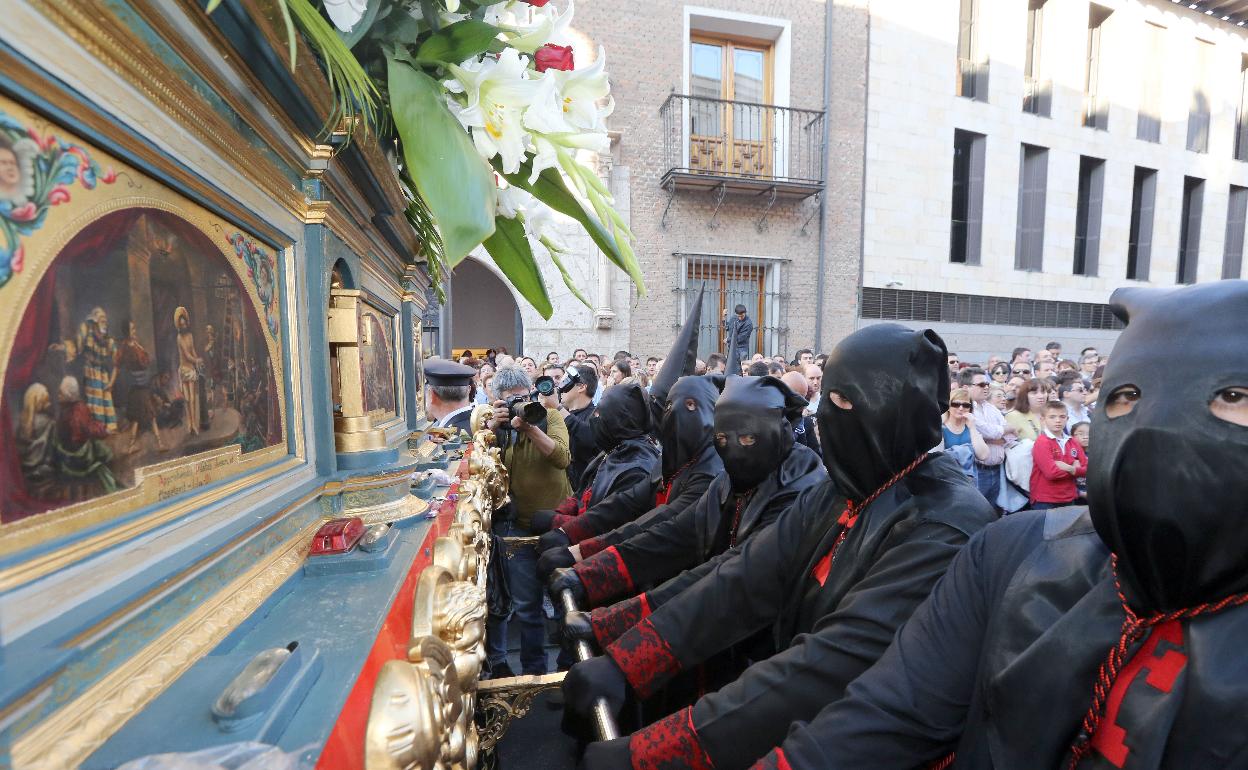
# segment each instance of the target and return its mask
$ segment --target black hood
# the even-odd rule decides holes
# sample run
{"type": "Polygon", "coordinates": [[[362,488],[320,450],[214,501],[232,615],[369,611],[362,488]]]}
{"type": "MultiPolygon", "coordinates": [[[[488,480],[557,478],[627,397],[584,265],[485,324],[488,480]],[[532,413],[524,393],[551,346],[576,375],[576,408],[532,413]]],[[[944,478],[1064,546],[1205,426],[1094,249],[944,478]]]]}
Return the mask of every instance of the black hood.
{"type": "Polygon", "coordinates": [[[669,478],[688,463],[698,457],[713,444],[715,404],[719,394],[718,388],[707,378],[699,376],[685,376],[676,381],[667,394],[667,404],[659,420],[659,434],[662,451],[662,468],[664,477],[669,478]]]}
{"type": "Polygon", "coordinates": [[[845,338],[831,351],[824,368],[820,402],[817,414],[824,463],[837,487],[851,500],[860,502],[942,440],[941,416],[948,408],[950,385],[945,342],[932,330],[916,331],[897,324],[887,323],[864,327],[845,338]],[[839,409],[828,396],[835,391],[851,401],[853,409],[839,409]]]}
{"type": "Polygon", "coordinates": [[[794,442],[792,419],[801,413],[807,402],[795,394],[776,377],[728,377],[715,407],[714,418],[715,434],[723,436],[723,441],[716,440],[716,447],[735,491],[746,491],[754,488],[783,462],[794,442]],[[741,436],[751,436],[748,446],[741,443],[741,436]]]}
{"type": "Polygon", "coordinates": [[[1128,325],[1117,341],[1103,379],[1099,405],[1093,417],[1088,476],[1090,511],[1097,533],[1117,557],[1119,575],[1136,612],[1176,610],[1248,590],[1248,428],[1213,416],[1211,405],[1228,387],[1248,388],[1248,342],[1244,325],[1248,317],[1248,282],[1236,279],[1171,290],[1133,288],[1116,290],[1111,298],[1112,311],[1128,325]],[[1127,385],[1139,390],[1140,397],[1129,412],[1110,418],[1115,391],[1127,385]]]}
{"type": "Polygon", "coordinates": [[[636,383],[629,382],[610,387],[605,391],[595,412],[589,421],[598,450],[608,452],[624,441],[642,436],[649,432],[650,416],[647,395],[636,383]]]}

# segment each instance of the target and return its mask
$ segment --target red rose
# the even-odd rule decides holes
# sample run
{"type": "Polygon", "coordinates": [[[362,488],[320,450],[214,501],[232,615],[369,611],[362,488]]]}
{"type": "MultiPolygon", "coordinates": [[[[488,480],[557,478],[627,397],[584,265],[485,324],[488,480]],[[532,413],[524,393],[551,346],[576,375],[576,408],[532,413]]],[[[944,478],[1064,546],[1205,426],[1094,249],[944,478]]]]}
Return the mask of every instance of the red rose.
{"type": "Polygon", "coordinates": [[[549,69],[568,71],[574,69],[573,49],[569,46],[561,46],[553,44],[546,44],[537,50],[534,55],[536,71],[543,72],[549,69]]]}
{"type": "Polygon", "coordinates": [[[546,5],[550,0],[523,0],[525,3],[535,7],[540,7],[546,5]]]}

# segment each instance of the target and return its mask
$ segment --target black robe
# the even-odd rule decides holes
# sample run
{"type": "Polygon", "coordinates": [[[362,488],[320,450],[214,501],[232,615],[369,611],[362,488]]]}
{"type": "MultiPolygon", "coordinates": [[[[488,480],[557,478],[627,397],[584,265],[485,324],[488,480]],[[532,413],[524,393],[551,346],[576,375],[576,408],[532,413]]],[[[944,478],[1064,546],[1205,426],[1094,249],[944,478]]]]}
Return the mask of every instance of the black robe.
{"type": "Polygon", "coordinates": [[[742,544],[769,525],[806,489],[826,480],[826,473],[817,456],[801,444],[794,444],[778,469],[768,476],[753,492],[743,496],[733,493],[729,476],[719,475],[696,503],[665,520],[652,522],[636,535],[575,565],[574,570],[584,586],[590,605],[598,606],[613,598],[632,595],[647,586],[659,583],[697,566],[736,545],[742,544]]]}
{"type": "Polygon", "coordinates": [[[564,420],[569,436],[569,449],[571,458],[567,471],[570,487],[574,490],[581,488],[581,481],[585,468],[599,453],[589,423],[589,419],[595,406],[591,403],[578,410],[570,410],[564,420]]]}
{"type": "Polygon", "coordinates": [[[635,764],[664,758],[670,767],[698,767],[707,760],[716,768],[747,767],[782,739],[792,722],[813,717],[883,653],[898,628],[923,600],[969,538],[994,518],[993,510],[948,457],[934,454],[868,505],[851,528],[837,522],[847,503],[830,481],[807,491],[773,524],[743,546],[738,554],[719,561],[700,581],[670,597],[656,591],[654,613],[624,633],[606,649],[639,696],[653,696],[670,678],[766,628],[778,653],[749,667],[737,680],[686,709],[633,734],[629,745],[635,764]]]}
{"type": "Polygon", "coordinates": [[[615,532],[638,532],[647,524],[667,519],[696,502],[704,493],[714,478],[723,474],[723,465],[713,447],[708,446],[693,464],[675,476],[671,481],[664,502],[658,503],[656,496],[665,486],[661,465],[656,465],[649,477],[627,488],[619,490],[596,504],[584,514],[564,522],[560,527],[568,537],[571,543],[584,545],[585,541],[610,533],[613,537],[610,542],[592,544],[588,554],[582,548],[582,556],[591,555],[618,541],[615,532]]]}
{"type": "MultiPolygon", "coordinates": [[[[1096,533],[1084,507],[1018,513],[982,531],[959,555],[928,601],[901,630],[895,643],[873,668],[851,685],[845,697],[793,732],[783,744],[783,754],[792,768],[914,768],[956,752],[953,768],[1063,768],[1091,701],[1099,667],[1117,642],[1125,614],[1115,586],[1108,551],[1096,533]]],[[[1077,766],[1081,769],[1248,768],[1248,661],[1241,648],[1248,637],[1248,607],[1241,606],[1156,627],[1133,648],[1108,697],[1109,706],[1095,742],[1122,764],[1114,764],[1097,748],[1077,766]]]]}

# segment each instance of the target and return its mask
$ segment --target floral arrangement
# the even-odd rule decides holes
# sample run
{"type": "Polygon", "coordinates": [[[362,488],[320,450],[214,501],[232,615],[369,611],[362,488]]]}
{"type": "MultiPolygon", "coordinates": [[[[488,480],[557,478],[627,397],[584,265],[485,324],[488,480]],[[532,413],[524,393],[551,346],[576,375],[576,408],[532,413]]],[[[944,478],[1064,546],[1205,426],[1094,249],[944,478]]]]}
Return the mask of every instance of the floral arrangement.
{"type": "MultiPolygon", "coordinates": [[[[567,34],[575,10],[570,0],[562,11],[551,0],[319,0],[277,0],[288,30],[292,68],[296,53],[296,27],[318,52],[337,99],[331,123],[398,142],[399,175],[410,201],[405,214],[424,243],[427,266],[440,291],[441,277],[481,244],[511,283],[547,319],[553,311],[534,253],[547,252],[573,294],[589,305],[562,262],[567,250],[552,227],[554,211],[574,219],[602,252],[645,292],[630,233],[598,175],[577,158],[581,151],[605,153],[609,148],[605,122],[613,107],[603,51],[587,66],[577,67],[567,34]]],[[[208,13],[221,1],[209,0],[208,13]]]]}

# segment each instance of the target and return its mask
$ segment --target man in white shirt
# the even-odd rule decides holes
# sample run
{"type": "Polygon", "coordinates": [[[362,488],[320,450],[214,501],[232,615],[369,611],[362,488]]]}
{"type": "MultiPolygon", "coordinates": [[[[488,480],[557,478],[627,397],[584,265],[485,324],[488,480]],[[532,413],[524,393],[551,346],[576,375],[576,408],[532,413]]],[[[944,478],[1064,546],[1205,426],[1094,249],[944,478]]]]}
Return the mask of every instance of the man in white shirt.
{"type": "Polygon", "coordinates": [[[1002,413],[988,401],[990,380],[982,368],[973,366],[962,369],[958,376],[958,384],[968,389],[972,401],[976,427],[988,445],[989,453],[983,461],[976,460],[976,486],[992,506],[996,507],[1001,483],[1001,466],[1005,459],[1007,446],[1013,443],[1016,437],[1016,430],[1008,425],[1002,413]]]}

